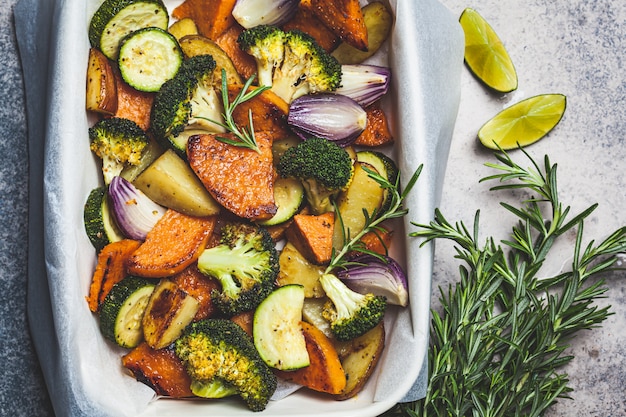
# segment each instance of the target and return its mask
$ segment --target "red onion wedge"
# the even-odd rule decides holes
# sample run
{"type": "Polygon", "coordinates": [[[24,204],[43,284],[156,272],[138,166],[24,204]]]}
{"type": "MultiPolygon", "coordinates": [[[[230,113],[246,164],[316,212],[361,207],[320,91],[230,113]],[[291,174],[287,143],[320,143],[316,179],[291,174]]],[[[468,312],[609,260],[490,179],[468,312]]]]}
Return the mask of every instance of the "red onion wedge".
{"type": "Polygon", "coordinates": [[[371,255],[362,255],[352,260],[358,265],[352,265],[345,269],[337,271],[336,276],[342,280],[352,290],[363,294],[368,293],[385,296],[389,304],[399,305],[405,307],[408,303],[408,284],[406,274],[398,262],[388,256],[384,256],[380,259],[371,255]]]}
{"type": "Polygon", "coordinates": [[[274,25],[279,26],[291,19],[296,12],[301,0],[237,0],[233,9],[232,14],[236,21],[243,27],[247,29],[260,25],[274,25]]]}
{"type": "Polygon", "coordinates": [[[324,93],[305,95],[297,98],[291,102],[288,117],[288,123],[294,132],[304,139],[312,136],[324,138],[344,147],[350,145],[360,134],[365,128],[367,121],[366,111],[354,100],[344,95],[324,93]]]}
{"type": "Polygon", "coordinates": [[[154,202],[127,180],[119,176],[115,176],[109,185],[108,193],[111,203],[112,215],[123,234],[130,239],[141,240],[145,240],[146,235],[167,210],[154,202]]]}
{"type": "Polygon", "coordinates": [[[367,107],[382,97],[388,91],[391,73],[391,68],[380,66],[361,64],[348,65],[344,64],[342,67],[342,80],[341,87],[334,91],[335,93],[344,95],[353,99],[363,107],[367,107]]]}

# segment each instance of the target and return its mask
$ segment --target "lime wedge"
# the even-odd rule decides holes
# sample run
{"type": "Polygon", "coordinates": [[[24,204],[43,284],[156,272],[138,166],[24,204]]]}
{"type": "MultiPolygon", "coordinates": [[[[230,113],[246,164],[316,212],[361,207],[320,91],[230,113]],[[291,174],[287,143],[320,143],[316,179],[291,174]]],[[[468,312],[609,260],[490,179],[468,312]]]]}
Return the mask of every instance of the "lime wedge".
{"type": "Polygon", "coordinates": [[[465,51],[464,56],[466,64],[476,77],[493,90],[504,93],[516,90],[518,83],[516,71],[511,59],[503,44],[493,29],[478,12],[470,8],[466,8],[461,15],[459,20],[465,35],[465,51]]]}
{"type": "Polygon", "coordinates": [[[482,144],[488,148],[495,149],[499,147],[504,150],[527,146],[537,141],[543,137],[558,124],[564,113],[566,106],[566,97],[561,94],[544,94],[531,97],[517,103],[503,110],[482,126],[478,132],[478,137],[482,144]]]}

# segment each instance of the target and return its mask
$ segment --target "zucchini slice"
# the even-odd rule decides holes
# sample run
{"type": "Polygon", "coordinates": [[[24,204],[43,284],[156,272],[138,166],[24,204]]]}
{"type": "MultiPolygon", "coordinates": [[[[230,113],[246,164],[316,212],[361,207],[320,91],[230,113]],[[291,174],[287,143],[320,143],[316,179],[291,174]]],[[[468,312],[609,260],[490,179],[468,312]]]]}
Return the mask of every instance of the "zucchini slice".
{"type": "Polygon", "coordinates": [[[176,75],[183,61],[183,54],[175,37],[166,31],[156,27],[149,27],[134,31],[121,41],[118,59],[118,64],[123,80],[137,90],[147,92],[155,92],[160,89],[163,83],[176,75]]]}
{"type": "Polygon", "coordinates": [[[253,322],[253,337],[254,343],[261,357],[268,366],[281,370],[294,370],[308,366],[310,362],[305,340],[300,323],[302,319],[302,310],[304,302],[304,289],[301,285],[289,284],[275,290],[259,305],[255,311],[253,322]]]}
{"type": "Polygon", "coordinates": [[[84,207],[84,223],[86,232],[89,239],[96,250],[98,252],[109,243],[121,240],[125,237],[117,226],[110,214],[106,187],[102,186],[94,189],[90,192],[84,207]]]}
{"type": "Polygon", "coordinates": [[[114,286],[104,299],[100,313],[100,326],[102,334],[108,339],[125,348],[132,348],[137,346],[143,339],[142,319],[151,295],[155,287],[155,282],[134,276],[128,276],[114,286]]]}
{"type": "Polygon", "coordinates": [[[281,224],[292,218],[300,209],[304,200],[304,189],[300,180],[292,178],[278,178],[274,184],[274,193],[275,203],[277,206],[277,212],[269,219],[260,222],[258,223],[264,226],[269,226],[281,224]]]}
{"type": "Polygon", "coordinates": [[[105,0],[93,16],[91,20],[88,34],[91,45],[101,50],[108,58],[116,61],[121,40],[134,31],[148,27],[156,27],[166,30],[169,23],[169,15],[165,6],[161,0],[105,0]]]}

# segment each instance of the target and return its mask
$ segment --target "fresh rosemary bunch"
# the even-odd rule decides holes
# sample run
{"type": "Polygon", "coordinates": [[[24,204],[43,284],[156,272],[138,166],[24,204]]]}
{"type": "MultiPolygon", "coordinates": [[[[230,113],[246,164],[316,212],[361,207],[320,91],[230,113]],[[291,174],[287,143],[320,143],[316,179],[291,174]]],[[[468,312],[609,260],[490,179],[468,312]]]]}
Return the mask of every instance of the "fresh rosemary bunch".
{"type": "Polygon", "coordinates": [[[463,223],[450,224],[437,209],[434,220],[427,225],[412,223],[420,229],[409,234],[426,240],[446,239],[455,243],[456,257],[464,263],[460,267],[460,281],[446,290],[440,288],[442,312],[433,311],[430,336],[428,388],[425,399],[412,403],[400,404],[384,415],[431,416],[540,416],[559,398],[565,398],[571,390],[567,374],[560,368],[574,358],[565,352],[569,341],[581,330],[597,327],[610,314],[609,307],[599,308],[593,303],[607,291],[600,273],[615,269],[616,254],[626,251],[626,227],[621,227],[601,242],[591,242],[583,246],[583,220],[597,208],[595,204],[568,220],[569,208],[562,205],[557,194],[556,166],[545,157],[543,169],[522,149],[533,165],[528,169],[522,168],[503,152],[496,155],[501,164],[485,164],[500,172],[480,181],[496,180],[500,183],[491,190],[523,189],[533,195],[518,208],[502,202],[503,207],[519,218],[512,230],[511,239],[497,244],[489,237],[484,244],[479,243],[479,211],[475,216],[473,230],[468,230],[463,223]],[[543,276],[541,269],[555,240],[571,229],[577,230],[570,270],[553,276],[543,276]]]}

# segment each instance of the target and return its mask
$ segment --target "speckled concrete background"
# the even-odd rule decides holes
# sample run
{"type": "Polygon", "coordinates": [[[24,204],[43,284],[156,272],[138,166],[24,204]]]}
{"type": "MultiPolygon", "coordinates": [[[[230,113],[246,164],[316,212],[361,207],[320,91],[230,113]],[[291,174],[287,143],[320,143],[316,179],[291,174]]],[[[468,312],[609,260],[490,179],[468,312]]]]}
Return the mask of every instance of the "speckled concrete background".
{"type": "MultiPolygon", "coordinates": [[[[503,196],[488,192],[488,184],[478,184],[478,180],[490,172],[482,164],[492,160],[492,155],[477,144],[475,134],[481,125],[503,107],[536,94],[556,92],[568,95],[568,109],[559,126],[545,139],[529,148],[530,154],[541,159],[545,153],[558,165],[562,201],[577,212],[596,202],[601,204],[589,220],[586,229],[589,238],[600,239],[619,226],[626,225],[626,82],[626,2],[609,0],[473,0],[441,0],[457,17],[465,7],[474,7],[492,24],[506,45],[517,67],[520,82],[518,91],[504,96],[489,94],[466,70],[463,75],[461,108],[453,140],[441,209],[449,220],[462,220],[471,225],[475,209],[480,209],[484,236],[505,237],[510,228],[509,218],[497,205],[503,196]]],[[[2,379],[0,383],[0,416],[51,416],[51,408],[29,337],[25,308],[26,287],[27,179],[27,149],[22,82],[12,18],[12,7],[17,0],[4,0],[0,9],[0,146],[0,308],[2,379]]],[[[609,417],[626,416],[626,272],[606,276],[609,290],[603,304],[610,304],[614,313],[601,327],[586,333],[573,342],[571,352],[576,358],[567,368],[571,381],[573,400],[562,400],[546,415],[553,417],[583,415],[609,417]]],[[[437,248],[434,287],[456,281],[457,267],[451,247],[441,244],[437,248]]],[[[572,254],[567,244],[556,248],[558,258],[551,267],[556,269],[572,254]]]]}

